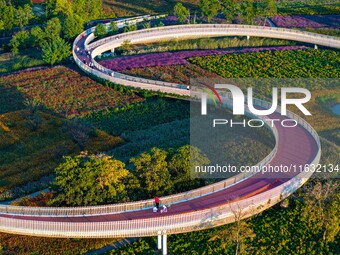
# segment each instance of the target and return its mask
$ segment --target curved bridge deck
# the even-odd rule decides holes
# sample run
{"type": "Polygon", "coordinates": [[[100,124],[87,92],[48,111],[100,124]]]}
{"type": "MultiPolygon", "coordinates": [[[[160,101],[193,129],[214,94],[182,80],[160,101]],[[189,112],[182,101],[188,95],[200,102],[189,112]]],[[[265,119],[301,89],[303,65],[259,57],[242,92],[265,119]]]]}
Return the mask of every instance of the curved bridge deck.
{"type": "MultiPolygon", "coordinates": [[[[274,174],[263,176],[261,172],[254,176],[223,190],[201,197],[187,201],[172,205],[169,209],[167,213],[153,213],[151,209],[130,212],[116,213],[104,215],[66,217],[40,216],[25,216],[4,214],[0,214],[0,218],[17,219],[25,221],[39,221],[47,223],[93,223],[104,222],[109,223],[142,219],[162,218],[166,220],[156,227],[161,230],[169,227],[169,222],[175,223],[173,216],[209,209],[225,205],[229,203],[254,198],[256,201],[256,195],[275,188],[290,180],[300,173],[294,172],[289,172],[285,178],[276,178],[274,174]]],[[[270,164],[274,166],[277,165],[291,165],[289,164],[303,165],[307,163],[311,163],[318,153],[318,146],[314,138],[300,125],[294,128],[285,128],[280,125],[275,127],[278,129],[279,141],[277,152],[270,164]]],[[[135,223],[135,228],[139,225],[142,230],[145,223],[142,220],[135,223]]],[[[280,114],[276,113],[269,117],[283,120],[283,118],[280,114]]],[[[169,229],[167,233],[173,233],[169,229]]],[[[127,230],[126,236],[130,236],[127,230]]],[[[106,236],[102,232],[100,236],[106,236]]],[[[271,199],[269,195],[267,199],[271,199]]]]}

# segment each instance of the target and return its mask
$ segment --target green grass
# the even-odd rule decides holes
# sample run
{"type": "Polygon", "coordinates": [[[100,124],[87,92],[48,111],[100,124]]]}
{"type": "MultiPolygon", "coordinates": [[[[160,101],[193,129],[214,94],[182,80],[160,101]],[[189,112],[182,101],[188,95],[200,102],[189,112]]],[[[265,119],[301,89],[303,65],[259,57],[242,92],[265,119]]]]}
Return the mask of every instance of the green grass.
{"type": "Polygon", "coordinates": [[[293,41],[264,38],[254,37],[250,40],[244,37],[219,37],[217,38],[205,38],[185,40],[174,40],[156,43],[144,44],[140,44],[132,45],[130,50],[129,50],[123,54],[125,55],[140,54],[144,53],[159,52],[163,52],[185,50],[210,49],[224,49],[228,48],[251,47],[274,46],[292,45],[296,45],[297,43],[293,41]]]}
{"type": "MultiPolygon", "coordinates": [[[[340,128],[336,128],[338,129],[334,129],[320,132],[319,134],[323,137],[327,139],[327,140],[332,142],[336,145],[340,147],[340,128]]],[[[340,151],[336,152],[339,154],[340,154],[340,151]]]]}
{"type": "MultiPolygon", "coordinates": [[[[80,147],[74,142],[70,133],[66,127],[62,118],[43,112],[36,113],[35,116],[40,119],[40,124],[36,130],[31,128],[30,121],[32,114],[27,110],[23,110],[0,115],[0,163],[0,193],[17,186],[22,185],[30,181],[38,180],[43,176],[53,173],[55,168],[59,163],[61,156],[65,155],[76,154],[80,152],[80,147]]],[[[95,136],[91,136],[85,148],[85,149],[95,153],[111,149],[123,142],[121,138],[111,136],[104,132],[98,131],[95,136]]]]}
{"type": "Polygon", "coordinates": [[[144,102],[119,108],[108,109],[90,114],[83,117],[86,120],[95,126],[109,133],[119,135],[132,131],[148,129],[153,126],[169,122],[178,119],[189,118],[189,102],[180,100],[165,98],[150,98],[144,102]]]}
{"type": "Polygon", "coordinates": [[[12,53],[4,53],[0,55],[0,74],[2,73],[6,73],[16,71],[23,69],[44,65],[46,64],[41,58],[41,54],[38,50],[32,49],[28,49],[23,51],[18,54],[13,56],[12,53]]]}
{"type": "Polygon", "coordinates": [[[340,78],[339,68],[340,69],[340,51],[322,50],[297,50],[295,51],[284,51],[262,52],[249,53],[199,57],[189,59],[190,62],[210,71],[220,75],[226,78],[245,78],[249,77],[254,78],[268,78],[272,77],[279,78],[340,78]]]}
{"type": "Polygon", "coordinates": [[[307,28],[304,30],[311,32],[333,36],[340,37],[340,31],[339,29],[323,28],[307,28]]]}

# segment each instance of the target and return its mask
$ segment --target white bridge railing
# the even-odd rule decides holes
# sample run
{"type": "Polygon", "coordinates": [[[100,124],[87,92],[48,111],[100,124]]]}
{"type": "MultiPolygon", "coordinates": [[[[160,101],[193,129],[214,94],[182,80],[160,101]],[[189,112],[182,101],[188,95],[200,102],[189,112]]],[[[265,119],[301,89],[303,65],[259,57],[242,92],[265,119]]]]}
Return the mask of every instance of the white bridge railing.
{"type": "Polygon", "coordinates": [[[188,87],[186,85],[140,78],[113,71],[104,67],[95,61],[95,57],[106,51],[111,50],[120,46],[127,40],[132,44],[147,42],[153,42],[172,39],[192,37],[241,36],[251,36],[273,38],[297,41],[336,48],[340,48],[340,38],[298,30],[282,28],[276,28],[259,26],[224,24],[201,24],[197,25],[180,25],[160,27],[140,30],[116,35],[105,38],[92,43],[89,41],[85,44],[85,48],[92,51],[91,56],[94,66],[104,74],[106,79],[125,85],[139,87],[143,88],[150,85],[157,85],[150,89],[179,94],[188,95],[188,92],[183,91],[188,87]],[[114,73],[113,77],[110,76],[114,73]]]}

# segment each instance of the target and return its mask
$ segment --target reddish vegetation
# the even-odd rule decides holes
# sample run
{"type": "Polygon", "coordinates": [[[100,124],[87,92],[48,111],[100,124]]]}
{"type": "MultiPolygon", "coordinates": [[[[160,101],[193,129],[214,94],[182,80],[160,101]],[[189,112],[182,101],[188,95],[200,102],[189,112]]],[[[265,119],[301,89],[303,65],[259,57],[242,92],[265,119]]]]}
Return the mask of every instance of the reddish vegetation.
{"type": "Polygon", "coordinates": [[[275,16],[271,18],[272,20],[277,26],[281,27],[294,28],[292,27],[301,28],[340,28],[340,15],[294,15],[292,16],[275,16]]]}
{"type": "Polygon", "coordinates": [[[12,205],[21,206],[28,206],[37,207],[46,206],[48,201],[51,199],[53,194],[50,192],[46,192],[48,193],[40,193],[39,195],[32,197],[25,197],[21,199],[18,201],[13,202],[12,205]]]}
{"type": "Polygon", "coordinates": [[[176,65],[185,65],[189,64],[186,59],[189,58],[202,56],[219,55],[238,53],[256,52],[263,51],[290,50],[305,49],[308,47],[302,46],[282,46],[278,47],[267,47],[247,48],[239,49],[217,50],[193,50],[187,51],[165,52],[159,53],[143,54],[131,56],[125,56],[108,60],[101,61],[100,63],[107,68],[118,71],[134,69],[136,68],[149,67],[176,65]]]}
{"type": "Polygon", "coordinates": [[[45,2],[45,0],[32,0],[32,1],[33,4],[37,4],[45,2]]]}
{"type": "MultiPolygon", "coordinates": [[[[91,112],[108,108],[113,108],[140,101],[144,99],[137,96],[129,96],[119,92],[109,87],[106,87],[96,82],[91,79],[65,67],[56,67],[43,70],[22,73],[1,77],[1,81],[4,85],[0,92],[3,90],[17,90],[26,98],[33,98],[48,108],[65,116],[79,116],[91,112]]],[[[9,103],[17,105],[20,104],[16,95],[11,102],[8,98],[9,103]]]]}

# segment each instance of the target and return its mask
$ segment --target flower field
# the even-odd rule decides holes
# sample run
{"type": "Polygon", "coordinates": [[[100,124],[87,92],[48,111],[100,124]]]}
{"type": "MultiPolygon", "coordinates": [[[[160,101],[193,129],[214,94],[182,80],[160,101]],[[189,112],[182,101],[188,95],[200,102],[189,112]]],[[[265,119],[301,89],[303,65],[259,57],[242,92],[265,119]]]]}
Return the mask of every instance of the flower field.
{"type": "Polygon", "coordinates": [[[0,77],[0,102],[2,105],[0,113],[8,112],[14,110],[23,109],[22,105],[25,98],[33,99],[37,101],[45,107],[59,114],[69,117],[79,116],[91,112],[108,108],[118,107],[128,104],[142,101],[143,99],[137,96],[129,96],[113,89],[102,85],[68,68],[62,66],[48,69],[22,73],[0,77]]]}
{"type": "Polygon", "coordinates": [[[109,60],[105,60],[100,62],[104,67],[117,71],[128,70],[136,68],[147,67],[177,65],[183,65],[188,64],[186,59],[196,57],[204,56],[219,55],[239,53],[244,53],[266,51],[277,51],[290,50],[305,49],[308,47],[302,46],[283,46],[279,47],[268,47],[246,48],[241,49],[221,50],[197,50],[189,51],[167,52],[158,53],[144,54],[133,56],[126,56],[109,60]]]}
{"type": "MultiPolygon", "coordinates": [[[[138,68],[123,71],[124,73],[141,77],[185,84],[190,84],[190,78],[206,77],[211,78],[225,77],[228,78],[244,78],[248,77],[259,78],[310,78],[314,77],[335,78],[339,78],[339,63],[340,55],[338,51],[318,50],[300,50],[282,51],[253,52],[240,54],[216,55],[192,58],[187,60],[193,64],[162,66],[138,68]]],[[[284,49],[293,49],[298,46],[285,46],[284,49]]]]}
{"type": "Polygon", "coordinates": [[[339,29],[340,27],[340,15],[294,15],[290,16],[275,16],[271,18],[274,23],[279,27],[296,28],[332,28],[339,29]]]}

